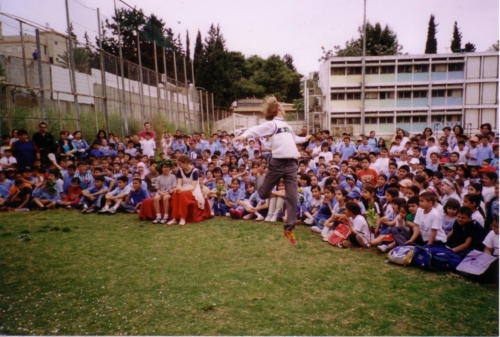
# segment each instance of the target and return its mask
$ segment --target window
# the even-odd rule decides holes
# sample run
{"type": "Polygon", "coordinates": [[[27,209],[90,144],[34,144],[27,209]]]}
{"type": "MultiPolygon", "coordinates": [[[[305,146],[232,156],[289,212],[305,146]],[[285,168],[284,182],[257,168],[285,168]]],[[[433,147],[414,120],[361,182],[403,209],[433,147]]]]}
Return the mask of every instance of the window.
{"type": "Polygon", "coordinates": [[[426,98],[427,96],[427,91],[414,91],[413,93],[413,97],[416,98],[426,98]]]}
{"type": "Polygon", "coordinates": [[[366,74],[378,74],[379,72],[379,68],[376,66],[369,66],[367,67],[366,68],[366,74]]]}
{"type": "Polygon", "coordinates": [[[379,94],[380,99],[393,99],[394,97],[394,92],[390,91],[392,92],[380,92],[379,94]]]}
{"type": "Polygon", "coordinates": [[[410,73],[412,72],[411,65],[402,65],[398,66],[398,73],[410,73]]]}
{"type": "Polygon", "coordinates": [[[361,98],[361,94],[358,92],[356,93],[347,93],[346,95],[346,99],[349,100],[359,100],[361,98]]]}
{"type": "Polygon", "coordinates": [[[414,71],[415,73],[428,72],[429,68],[429,65],[423,64],[421,65],[415,65],[414,67],[414,71]]]}
{"type": "Polygon", "coordinates": [[[344,93],[332,93],[331,95],[331,99],[334,100],[344,100],[344,93]]]}
{"type": "Polygon", "coordinates": [[[44,46],[44,54],[47,55],[47,46],[44,46]]]}
{"type": "Polygon", "coordinates": [[[455,122],[459,123],[461,120],[461,116],[459,115],[447,115],[446,117],[446,121],[449,122],[455,122]]]}
{"type": "Polygon", "coordinates": [[[395,67],[396,66],[382,66],[381,69],[381,73],[384,74],[390,74],[394,73],[395,67]]]}
{"type": "Polygon", "coordinates": [[[360,122],[360,118],[347,118],[347,124],[360,124],[361,120],[360,122]]]}
{"type": "Polygon", "coordinates": [[[378,93],[376,92],[367,92],[365,96],[366,99],[378,99],[378,93]]]}
{"type": "Polygon", "coordinates": [[[341,67],[342,68],[339,68],[335,67],[337,68],[332,68],[331,71],[332,71],[332,75],[345,75],[345,68],[341,67]]]}
{"type": "Polygon", "coordinates": [[[336,120],[336,124],[339,125],[341,125],[345,124],[345,120],[342,118],[337,118],[336,120]]]}
{"type": "Polygon", "coordinates": [[[392,124],[394,120],[393,117],[380,117],[379,119],[379,123],[382,124],[392,124]]]}
{"type": "Polygon", "coordinates": [[[446,72],[447,68],[447,65],[445,64],[433,64],[432,67],[432,72],[446,72]]]}
{"type": "Polygon", "coordinates": [[[402,91],[398,92],[398,98],[401,99],[410,99],[411,97],[411,92],[409,91],[402,91]]]}
{"type": "Polygon", "coordinates": [[[444,119],[444,116],[432,116],[431,121],[434,123],[442,123],[444,119]]]}
{"type": "Polygon", "coordinates": [[[412,119],[413,123],[426,123],[427,121],[427,117],[425,116],[413,116],[412,119]]]}
{"type": "Polygon", "coordinates": [[[58,45],[58,42],[56,41],[53,42],[55,43],[53,44],[58,45]]]}
{"type": "Polygon", "coordinates": [[[445,97],[445,90],[432,90],[432,97],[445,97]]]}
{"type": "Polygon", "coordinates": [[[448,65],[448,71],[464,71],[464,64],[462,63],[453,63],[448,65]]]}
{"type": "Polygon", "coordinates": [[[462,90],[460,89],[450,89],[448,90],[447,91],[447,96],[450,97],[462,97],[462,90]]]}
{"type": "Polygon", "coordinates": [[[347,69],[347,73],[348,75],[352,75],[361,74],[361,67],[350,67],[348,68],[347,69]]]}
{"type": "Polygon", "coordinates": [[[54,63],[53,57],[49,57],[49,63],[52,64],[54,63]]]}
{"type": "Polygon", "coordinates": [[[396,120],[397,120],[397,123],[410,123],[410,121],[411,117],[407,116],[398,116],[396,120]]]}
{"type": "Polygon", "coordinates": [[[366,125],[367,124],[377,124],[377,117],[367,117],[369,118],[365,118],[366,125]]]}

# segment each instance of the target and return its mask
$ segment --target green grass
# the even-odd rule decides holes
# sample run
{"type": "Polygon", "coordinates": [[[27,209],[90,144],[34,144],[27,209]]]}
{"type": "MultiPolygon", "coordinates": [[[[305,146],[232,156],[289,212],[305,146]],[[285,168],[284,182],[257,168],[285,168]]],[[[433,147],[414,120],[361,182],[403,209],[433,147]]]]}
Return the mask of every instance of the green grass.
{"type": "Polygon", "coordinates": [[[202,223],[183,226],[162,226],[140,221],[133,215],[83,215],[67,211],[0,214],[0,334],[72,334],[228,335],[498,335],[498,289],[466,281],[450,274],[426,272],[412,267],[402,267],[386,263],[384,257],[372,251],[346,250],[331,247],[302,227],[297,230],[298,244],[293,247],[282,237],[282,227],[250,221],[232,221],[218,218],[202,223]]]}

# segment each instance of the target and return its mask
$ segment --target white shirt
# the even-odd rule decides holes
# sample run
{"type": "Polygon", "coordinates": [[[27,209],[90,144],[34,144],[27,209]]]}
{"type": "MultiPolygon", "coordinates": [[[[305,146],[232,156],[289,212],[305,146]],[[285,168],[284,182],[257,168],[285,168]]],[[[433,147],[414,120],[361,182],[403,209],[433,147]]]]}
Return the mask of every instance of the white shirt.
{"type": "Polygon", "coordinates": [[[358,215],[352,220],[352,224],[353,230],[357,232],[363,240],[365,244],[365,245],[369,246],[370,244],[370,231],[366,220],[362,215],[358,215]]]}
{"type": "Polygon", "coordinates": [[[477,210],[474,213],[473,211],[471,218],[476,221],[484,228],[484,224],[485,220],[481,213],[477,210]]]}
{"type": "Polygon", "coordinates": [[[272,158],[299,158],[300,154],[297,148],[296,144],[300,144],[306,141],[305,137],[296,136],[291,127],[281,118],[275,117],[272,121],[268,121],[256,126],[250,128],[243,133],[241,137],[247,138],[250,137],[258,138],[256,137],[270,136],[272,153],[272,158]]]}
{"type": "Polygon", "coordinates": [[[486,237],[485,238],[482,243],[487,247],[491,249],[492,249],[492,255],[494,256],[498,256],[499,254],[499,235],[495,234],[493,230],[490,230],[486,237]]]}
{"type": "Polygon", "coordinates": [[[7,157],[5,156],[0,159],[0,165],[13,165],[17,164],[17,161],[15,157],[13,156],[7,157]]]}
{"type": "Polygon", "coordinates": [[[140,140],[140,141],[142,152],[143,154],[148,156],[149,157],[154,157],[156,145],[155,141],[152,139],[147,140],[145,139],[140,140]]]}
{"type": "Polygon", "coordinates": [[[423,208],[418,208],[414,221],[419,227],[422,238],[424,242],[428,242],[431,236],[433,228],[437,231],[434,241],[440,241],[446,243],[447,239],[446,235],[442,227],[442,217],[440,213],[435,209],[431,209],[430,213],[425,214],[423,208]]]}
{"type": "Polygon", "coordinates": [[[484,202],[488,203],[489,202],[495,197],[495,187],[493,186],[487,187],[483,186],[482,190],[482,194],[484,202]]]}

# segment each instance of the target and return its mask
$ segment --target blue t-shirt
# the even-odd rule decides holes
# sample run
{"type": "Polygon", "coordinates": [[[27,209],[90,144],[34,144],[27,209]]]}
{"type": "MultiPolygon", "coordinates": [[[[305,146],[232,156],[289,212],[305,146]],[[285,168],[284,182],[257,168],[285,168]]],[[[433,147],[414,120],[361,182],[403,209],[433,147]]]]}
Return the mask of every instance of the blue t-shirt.
{"type": "Polygon", "coordinates": [[[130,193],[130,204],[134,205],[134,206],[141,202],[145,199],[149,198],[149,194],[146,189],[145,191],[143,188],[140,188],[139,191],[132,190],[130,193]]]}

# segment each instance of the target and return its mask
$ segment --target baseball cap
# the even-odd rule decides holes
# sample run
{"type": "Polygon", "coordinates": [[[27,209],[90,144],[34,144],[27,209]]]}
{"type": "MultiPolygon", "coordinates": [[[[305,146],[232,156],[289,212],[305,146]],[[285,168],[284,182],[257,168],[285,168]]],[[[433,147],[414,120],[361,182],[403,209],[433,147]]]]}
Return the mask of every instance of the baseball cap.
{"type": "Polygon", "coordinates": [[[346,181],[347,179],[354,180],[355,180],[353,176],[351,175],[347,175],[346,177],[346,181]]]}

